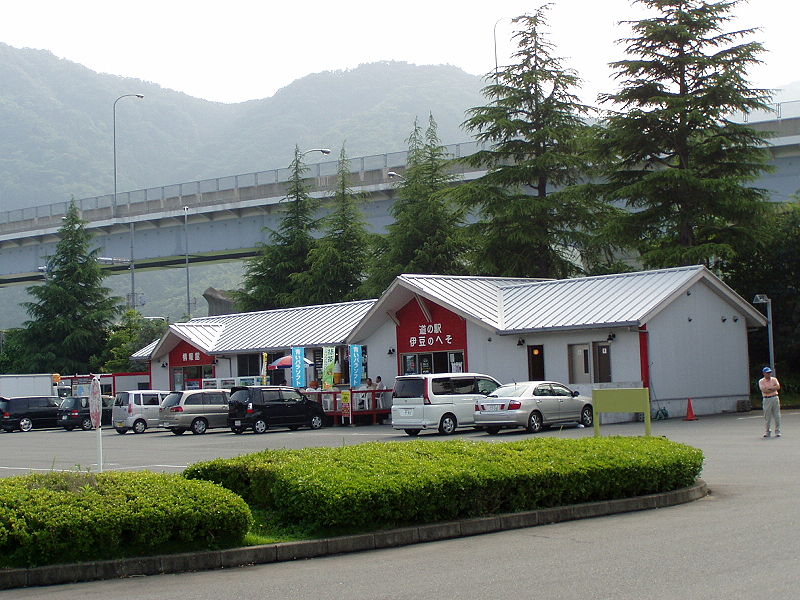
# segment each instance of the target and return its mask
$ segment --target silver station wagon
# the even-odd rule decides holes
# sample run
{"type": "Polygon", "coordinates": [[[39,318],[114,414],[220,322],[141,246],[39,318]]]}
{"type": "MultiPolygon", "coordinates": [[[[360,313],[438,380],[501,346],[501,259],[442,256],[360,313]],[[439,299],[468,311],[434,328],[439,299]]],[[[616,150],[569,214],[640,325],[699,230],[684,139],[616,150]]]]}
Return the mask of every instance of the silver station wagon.
{"type": "Polygon", "coordinates": [[[593,408],[590,398],[583,396],[560,383],[552,381],[530,381],[511,383],[502,385],[485,398],[478,398],[475,402],[475,425],[482,427],[490,434],[496,434],[503,428],[524,428],[531,433],[535,433],[550,425],[564,423],[577,423],[587,426],[593,425],[593,408]]]}

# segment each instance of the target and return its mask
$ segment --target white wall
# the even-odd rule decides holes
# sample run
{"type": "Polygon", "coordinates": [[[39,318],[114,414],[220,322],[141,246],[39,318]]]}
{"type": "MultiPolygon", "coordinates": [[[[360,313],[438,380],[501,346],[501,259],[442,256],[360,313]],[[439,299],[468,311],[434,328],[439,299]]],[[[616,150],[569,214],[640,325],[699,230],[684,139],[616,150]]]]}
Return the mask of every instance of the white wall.
{"type": "MultiPolygon", "coordinates": [[[[680,400],[685,407],[687,398],[692,398],[695,412],[719,412],[710,408],[715,399],[732,399],[735,407],[735,399],[749,397],[747,334],[745,318],[703,282],[698,282],[689,290],[690,294],[684,293],[648,323],[651,370],[652,394],[658,399],[667,401],[671,399],[680,400]]],[[[717,409],[726,407],[715,403],[717,409]]]]}
{"type": "Polygon", "coordinates": [[[169,369],[161,367],[161,363],[167,363],[169,359],[168,354],[160,357],[153,357],[151,361],[151,381],[152,389],[159,390],[170,390],[169,369]]]}

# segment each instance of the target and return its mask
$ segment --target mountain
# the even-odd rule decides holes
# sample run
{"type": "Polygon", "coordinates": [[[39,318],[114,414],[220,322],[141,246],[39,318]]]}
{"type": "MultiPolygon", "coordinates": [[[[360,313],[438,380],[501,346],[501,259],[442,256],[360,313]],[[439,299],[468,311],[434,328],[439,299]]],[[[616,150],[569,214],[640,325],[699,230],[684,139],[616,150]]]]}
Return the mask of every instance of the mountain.
{"type": "Polygon", "coordinates": [[[466,109],[483,103],[481,79],[452,66],[418,66],[400,62],[367,63],[351,70],[316,73],[299,79],[268,98],[229,105],[199,99],[140,80],[99,73],[41,50],[19,49],[0,44],[0,211],[113,193],[113,101],[123,94],[144,93],[144,99],[124,98],[116,106],[117,187],[119,192],[287,166],[292,157],[295,143],[303,149],[328,146],[336,157],[343,143],[350,157],[404,150],[415,116],[424,121],[431,112],[437,121],[443,144],[467,141],[470,137],[460,128],[466,109]]]}

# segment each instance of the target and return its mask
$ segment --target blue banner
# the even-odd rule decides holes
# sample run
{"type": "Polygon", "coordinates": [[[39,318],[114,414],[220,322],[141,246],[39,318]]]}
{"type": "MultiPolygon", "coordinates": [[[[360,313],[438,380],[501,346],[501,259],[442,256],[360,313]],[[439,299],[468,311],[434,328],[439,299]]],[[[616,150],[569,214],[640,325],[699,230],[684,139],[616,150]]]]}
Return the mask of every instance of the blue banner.
{"type": "Polygon", "coordinates": [[[304,347],[292,347],[291,351],[292,355],[292,386],[296,388],[306,388],[306,370],[305,351],[304,347]]]}
{"type": "Polygon", "coordinates": [[[352,388],[360,385],[362,381],[363,366],[362,361],[363,356],[362,353],[362,345],[349,345],[350,353],[350,361],[349,365],[350,371],[350,384],[352,388]]]}

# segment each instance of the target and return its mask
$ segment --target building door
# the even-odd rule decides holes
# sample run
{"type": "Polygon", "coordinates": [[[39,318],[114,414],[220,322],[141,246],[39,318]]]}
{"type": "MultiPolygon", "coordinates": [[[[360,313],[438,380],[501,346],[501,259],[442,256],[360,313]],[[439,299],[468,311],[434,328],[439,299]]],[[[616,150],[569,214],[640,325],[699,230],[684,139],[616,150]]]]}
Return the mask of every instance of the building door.
{"type": "Polygon", "coordinates": [[[593,343],[594,383],[606,383],[612,381],[610,355],[610,343],[593,343]]]}
{"type": "Polygon", "coordinates": [[[528,362],[529,380],[533,381],[544,380],[545,378],[543,345],[528,345],[528,362]]]}
{"type": "Polygon", "coordinates": [[[591,383],[591,379],[589,355],[589,344],[569,344],[568,349],[569,384],[582,384],[591,383]]]}

